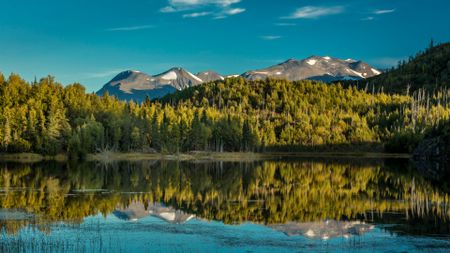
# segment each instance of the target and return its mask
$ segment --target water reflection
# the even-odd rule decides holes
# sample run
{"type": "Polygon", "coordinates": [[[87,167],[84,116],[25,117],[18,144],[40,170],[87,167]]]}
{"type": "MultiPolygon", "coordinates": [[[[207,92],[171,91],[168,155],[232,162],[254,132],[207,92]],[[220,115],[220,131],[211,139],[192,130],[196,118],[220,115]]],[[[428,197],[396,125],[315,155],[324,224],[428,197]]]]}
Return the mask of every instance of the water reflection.
{"type": "Polygon", "coordinates": [[[374,229],[374,225],[368,224],[364,222],[358,221],[345,221],[325,220],[327,221],[307,222],[302,223],[294,222],[290,222],[283,224],[269,225],[274,229],[281,231],[286,234],[290,236],[298,235],[302,235],[311,238],[317,239],[317,238],[326,240],[335,237],[343,237],[348,238],[352,236],[365,234],[364,233],[374,229]]]}
{"type": "Polygon", "coordinates": [[[194,215],[186,213],[180,210],[177,210],[171,207],[167,207],[160,203],[154,203],[147,206],[140,202],[134,201],[125,208],[119,208],[113,211],[113,214],[120,219],[126,220],[137,221],[137,220],[151,215],[159,218],[169,223],[180,224],[184,223],[195,217],[194,215]]]}
{"type": "Polygon", "coordinates": [[[266,225],[271,228],[289,235],[300,235],[312,238],[348,237],[365,233],[372,230],[374,224],[393,224],[382,228],[400,234],[448,234],[450,230],[449,187],[447,177],[438,181],[430,179],[409,166],[409,162],[401,160],[340,160],[302,159],[303,160],[244,162],[183,162],[169,161],[123,162],[110,164],[94,163],[62,163],[50,162],[35,164],[20,164],[6,163],[0,164],[0,226],[9,234],[14,234],[27,225],[49,233],[51,222],[62,221],[68,224],[81,224],[86,217],[100,213],[105,217],[111,213],[122,220],[135,221],[150,216],[175,224],[185,223],[192,219],[221,221],[226,224],[239,224],[247,222],[266,225]],[[8,218],[8,212],[20,218],[8,218]]]}

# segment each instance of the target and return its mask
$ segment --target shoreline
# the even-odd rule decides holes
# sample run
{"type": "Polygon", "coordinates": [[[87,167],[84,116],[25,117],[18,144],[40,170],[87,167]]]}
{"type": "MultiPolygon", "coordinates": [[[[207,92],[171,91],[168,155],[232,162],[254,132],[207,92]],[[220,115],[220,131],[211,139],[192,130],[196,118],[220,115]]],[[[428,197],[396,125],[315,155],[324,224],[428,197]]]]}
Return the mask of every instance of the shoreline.
{"type": "MultiPolygon", "coordinates": [[[[116,161],[134,161],[157,160],[199,161],[252,161],[276,159],[315,158],[350,158],[389,159],[406,159],[411,158],[411,154],[372,152],[264,152],[260,153],[248,152],[195,152],[175,154],[152,153],[132,152],[105,152],[96,154],[88,154],[84,161],[91,161],[109,162],[116,161]]],[[[0,153],[0,161],[5,162],[35,163],[45,161],[67,162],[69,160],[67,154],[59,154],[55,156],[46,156],[34,153],[0,153]]]]}

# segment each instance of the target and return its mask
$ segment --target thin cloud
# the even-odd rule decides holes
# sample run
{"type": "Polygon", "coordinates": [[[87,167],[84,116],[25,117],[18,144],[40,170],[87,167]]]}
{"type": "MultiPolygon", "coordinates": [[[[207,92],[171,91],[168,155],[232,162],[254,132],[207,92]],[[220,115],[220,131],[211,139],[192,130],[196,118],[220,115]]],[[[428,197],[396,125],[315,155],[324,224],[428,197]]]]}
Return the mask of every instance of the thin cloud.
{"type": "Polygon", "coordinates": [[[276,40],[282,38],[282,36],[272,35],[268,35],[264,36],[261,36],[261,39],[266,40],[276,40]]]}
{"type": "Polygon", "coordinates": [[[109,77],[115,75],[119,73],[124,70],[116,69],[112,69],[114,70],[109,70],[101,71],[93,73],[85,73],[81,76],[83,76],[88,79],[93,79],[109,77]]]}
{"type": "Polygon", "coordinates": [[[161,7],[160,12],[164,13],[168,13],[177,12],[178,10],[171,6],[167,6],[162,8],[161,7]]]}
{"type": "Polygon", "coordinates": [[[191,18],[211,15],[215,19],[219,19],[238,14],[247,11],[243,8],[233,8],[233,5],[241,2],[243,0],[167,0],[167,6],[163,7],[159,11],[163,13],[171,13],[189,11],[193,11],[193,13],[183,14],[182,17],[187,18],[191,18]]]}
{"type": "Polygon", "coordinates": [[[379,15],[391,13],[395,12],[395,9],[383,9],[379,10],[376,10],[372,13],[378,15],[379,15]]]}
{"type": "Polygon", "coordinates": [[[116,31],[132,31],[148,29],[154,28],[154,26],[152,25],[140,25],[142,26],[137,26],[119,27],[106,29],[106,31],[111,31],[109,32],[116,31]]]}
{"type": "Polygon", "coordinates": [[[211,12],[195,12],[193,13],[185,14],[181,17],[186,18],[193,18],[207,16],[211,14],[211,12]]]}
{"type": "Polygon", "coordinates": [[[289,19],[313,19],[325,16],[339,14],[345,11],[343,6],[323,7],[311,6],[304,6],[304,7],[297,9],[294,13],[289,16],[282,18],[289,19]]]}
{"type": "Polygon", "coordinates": [[[218,20],[222,19],[226,19],[228,17],[225,15],[217,15],[213,17],[213,19],[218,20]]]}
{"type": "Polygon", "coordinates": [[[374,17],[370,16],[368,17],[363,18],[360,20],[365,21],[370,21],[374,20],[374,17]]]}
{"type": "Polygon", "coordinates": [[[228,15],[235,15],[246,11],[246,9],[240,8],[232,8],[234,9],[225,10],[224,13],[228,15]]]}
{"type": "Polygon", "coordinates": [[[207,5],[216,5],[225,7],[241,2],[241,0],[169,0],[168,2],[169,6],[176,7],[196,6],[207,5]]]}
{"type": "Polygon", "coordinates": [[[292,23],[276,23],[273,25],[278,26],[295,26],[298,24],[292,23]]]}

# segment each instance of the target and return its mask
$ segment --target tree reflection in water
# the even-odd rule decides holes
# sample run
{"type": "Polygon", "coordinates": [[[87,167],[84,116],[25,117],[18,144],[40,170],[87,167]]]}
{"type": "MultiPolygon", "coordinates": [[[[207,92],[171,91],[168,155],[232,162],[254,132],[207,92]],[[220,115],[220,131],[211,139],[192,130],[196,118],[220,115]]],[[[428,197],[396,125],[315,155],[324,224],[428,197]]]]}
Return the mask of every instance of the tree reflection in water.
{"type": "Polygon", "coordinates": [[[399,233],[448,233],[450,213],[449,207],[448,182],[445,178],[439,182],[429,180],[408,165],[408,161],[399,160],[303,159],[301,160],[245,162],[188,162],[164,161],[120,162],[107,165],[93,162],[79,163],[65,163],[49,162],[34,164],[22,164],[4,163],[0,165],[0,184],[1,188],[0,207],[4,210],[23,210],[34,215],[21,219],[0,218],[0,224],[9,233],[14,234],[23,226],[30,225],[44,231],[48,230],[47,223],[55,221],[63,221],[76,224],[82,222],[83,218],[100,213],[106,215],[113,213],[120,218],[130,220],[152,215],[173,223],[181,223],[194,217],[201,219],[222,221],[228,224],[237,224],[248,221],[268,225],[287,234],[298,234],[318,236],[332,236],[330,232],[325,235],[319,232],[330,228],[343,236],[361,233],[372,227],[366,223],[397,224],[388,228],[399,233]]]}

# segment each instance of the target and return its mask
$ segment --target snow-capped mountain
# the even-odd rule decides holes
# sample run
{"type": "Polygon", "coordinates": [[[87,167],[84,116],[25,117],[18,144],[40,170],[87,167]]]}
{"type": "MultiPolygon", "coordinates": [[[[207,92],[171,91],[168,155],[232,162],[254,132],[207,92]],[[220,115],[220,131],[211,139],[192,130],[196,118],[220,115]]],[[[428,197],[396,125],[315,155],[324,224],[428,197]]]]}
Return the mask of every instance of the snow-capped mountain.
{"type": "Polygon", "coordinates": [[[128,70],[120,73],[102,87],[97,93],[97,95],[103,95],[106,91],[111,95],[117,96],[120,100],[133,100],[137,102],[143,102],[147,96],[152,99],[161,97],[167,94],[193,86],[199,85],[204,82],[219,80],[223,80],[223,77],[213,71],[209,71],[198,73],[206,79],[204,80],[182,68],[176,67],[177,68],[172,68],[160,74],[153,76],[134,70],[128,70]]]}
{"type": "Polygon", "coordinates": [[[157,75],[152,78],[152,82],[165,85],[170,85],[177,89],[178,90],[180,90],[193,86],[203,83],[203,80],[188,71],[184,70],[183,68],[175,67],[177,68],[172,68],[167,71],[157,75]]]}
{"type": "Polygon", "coordinates": [[[341,80],[358,80],[376,76],[382,72],[374,68],[363,62],[350,59],[345,60],[329,57],[312,56],[303,60],[291,59],[277,65],[263,69],[250,71],[246,72],[241,75],[233,75],[223,76],[211,70],[197,73],[196,75],[182,68],[172,68],[160,74],[152,76],[135,70],[129,70],[120,73],[102,87],[97,93],[97,95],[102,95],[106,92],[117,97],[122,100],[133,100],[139,103],[144,101],[147,96],[151,99],[160,98],[170,93],[207,82],[240,76],[249,80],[253,80],[264,79],[268,77],[293,81],[306,79],[330,82],[341,80]]]}
{"type": "Polygon", "coordinates": [[[311,57],[301,60],[290,59],[280,64],[263,69],[245,72],[241,76],[250,80],[264,79],[268,77],[282,79],[286,79],[292,81],[307,79],[314,80],[318,80],[326,82],[330,82],[340,80],[356,80],[368,78],[382,73],[378,70],[361,61],[358,61],[351,59],[344,60],[327,56],[323,57],[317,56],[311,56],[311,57]]]}
{"type": "Polygon", "coordinates": [[[209,71],[200,72],[195,75],[202,80],[204,82],[209,82],[219,80],[224,80],[225,78],[216,72],[215,71],[207,70],[209,71]]]}

